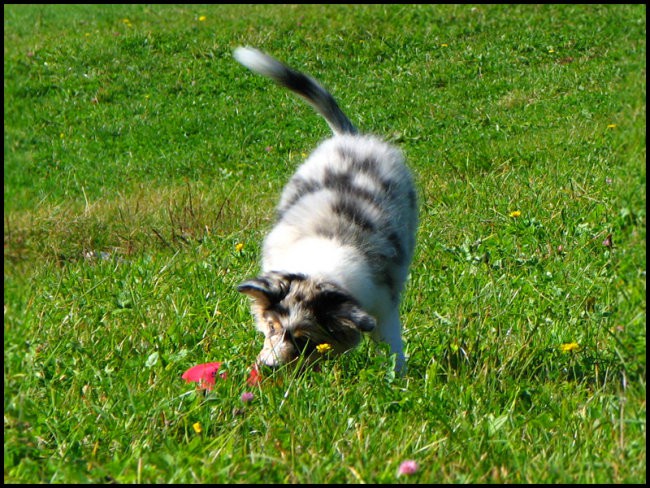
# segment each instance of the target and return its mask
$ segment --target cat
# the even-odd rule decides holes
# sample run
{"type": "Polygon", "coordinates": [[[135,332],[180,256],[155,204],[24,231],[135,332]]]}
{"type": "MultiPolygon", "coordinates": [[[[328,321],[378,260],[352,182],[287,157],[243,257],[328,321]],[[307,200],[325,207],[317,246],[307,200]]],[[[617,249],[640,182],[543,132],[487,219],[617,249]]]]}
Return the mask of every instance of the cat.
{"type": "Polygon", "coordinates": [[[239,47],[234,50],[235,59],[250,70],[271,79],[302,97],[327,121],[334,135],[320,144],[298,169],[284,188],[277,210],[277,220],[263,242],[262,274],[240,284],[237,290],[252,297],[251,308],[258,328],[265,336],[264,345],[257,358],[257,364],[275,367],[294,362],[300,357],[309,364],[327,350],[332,354],[341,354],[359,345],[363,333],[369,333],[374,340],[387,343],[395,357],[395,369],[401,372],[406,367],[399,314],[400,297],[414,251],[417,222],[417,199],[413,179],[400,150],[374,136],[360,134],[332,97],[318,82],[254,48],[239,47]]]}

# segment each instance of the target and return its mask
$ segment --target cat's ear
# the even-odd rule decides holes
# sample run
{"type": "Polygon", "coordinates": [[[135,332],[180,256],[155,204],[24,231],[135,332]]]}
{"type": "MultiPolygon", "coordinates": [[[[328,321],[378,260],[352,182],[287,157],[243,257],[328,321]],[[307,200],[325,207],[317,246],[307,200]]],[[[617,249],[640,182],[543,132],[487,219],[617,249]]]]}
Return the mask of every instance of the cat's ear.
{"type": "Polygon", "coordinates": [[[319,287],[320,291],[315,302],[316,314],[323,318],[332,325],[340,327],[353,327],[363,332],[371,332],[376,326],[376,319],[363,310],[356,301],[350,295],[336,287],[329,284],[325,285],[321,284],[319,287]]]}
{"type": "Polygon", "coordinates": [[[254,299],[261,305],[265,307],[280,301],[286,296],[287,289],[287,285],[286,281],[275,275],[263,275],[258,277],[248,280],[240,284],[236,289],[240,292],[248,295],[254,299]]]}
{"type": "Polygon", "coordinates": [[[347,304],[346,306],[340,307],[335,314],[338,321],[347,321],[352,324],[358,329],[363,332],[371,332],[376,326],[376,319],[370,315],[357,305],[353,304],[347,304]]]}

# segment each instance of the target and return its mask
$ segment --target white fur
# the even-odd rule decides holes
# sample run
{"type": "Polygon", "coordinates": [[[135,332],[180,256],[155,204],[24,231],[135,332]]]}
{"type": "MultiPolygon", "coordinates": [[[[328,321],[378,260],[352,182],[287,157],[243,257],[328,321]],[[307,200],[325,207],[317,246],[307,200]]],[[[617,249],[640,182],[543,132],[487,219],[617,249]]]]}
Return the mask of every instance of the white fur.
{"type": "Polygon", "coordinates": [[[301,273],[316,279],[333,282],[339,285],[357,299],[362,306],[367,309],[375,305],[374,286],[362,257],[355,248],[348,246],[343,246],[333,240],[318,237],[296,238],[289,246],[282,242],[290,231],[285,232],[282,226],[278,226],[268,236],[265,247],[263,271],[279,271],[289,273],[301,273]]]}
{"type": "Polygon", "coordinates": [[[282,70],[278,68],[278,64],[276,60],[256,49],[248,47],[236,47],[233,53],[234,56],[237,61],[249,69],[253,71],[268,77],[274,78],[281,74],[282,70]]]}

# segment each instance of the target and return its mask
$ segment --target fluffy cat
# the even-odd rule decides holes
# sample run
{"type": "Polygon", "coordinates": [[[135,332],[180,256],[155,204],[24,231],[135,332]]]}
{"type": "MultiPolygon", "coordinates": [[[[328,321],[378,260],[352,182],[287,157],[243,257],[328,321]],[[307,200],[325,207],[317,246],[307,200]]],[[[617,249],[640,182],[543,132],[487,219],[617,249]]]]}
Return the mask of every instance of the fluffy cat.
{"type": "Polygon", "coordinates": [[[284,65],[275,59],[253,48],[239,47],[233,52],[237,61],[254,72],[264,75],[301,96],[323,116],[335,135],[322,142],[297,170],[284,189],[277,210],[277,221],[263,243],[262,274],[239,285],[238,290],[252,297],[252,310],[258,328],[265,336],[264,345],[257,359],[258,363],[274,367],[294,361],[302,354],[308,363],[318,357],[317,346],[327,344],[332,353],[343,353],[359,344],[363,332],[368,332],[377,341],[385,341],[396,356],[396,370],[402,370],[405,363],[399,314],[400,297],[414,250],[417,221],[416,194],[411,175],[399,150],[374,136],[361,135],[341,110],[331,95],[313,79],[284,65]]]}

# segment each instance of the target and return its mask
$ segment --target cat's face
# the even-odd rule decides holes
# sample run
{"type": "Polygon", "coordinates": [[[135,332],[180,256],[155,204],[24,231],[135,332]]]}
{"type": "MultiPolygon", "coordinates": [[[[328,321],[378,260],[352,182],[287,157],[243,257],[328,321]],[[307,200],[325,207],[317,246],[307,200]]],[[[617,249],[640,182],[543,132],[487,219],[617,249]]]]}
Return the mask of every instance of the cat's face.
{"type": "Polygon", "coordinates": [[[274,367],[293,362],[303,355],[307,364],[320,356],[316,346],[327,344],[324,348],[335,354],[340,354],[356,346],[361,341],[361,332],[369,332],[376,326],[375,319],[361,309],[356,301],[348,294],[332,283],[315,281],[302,275],[270,272],[240,284],[237,290],[248,295],[253,299],[252,308],[257,327],[265,336],[263,348],[257,358],[259,364],[274,367]]]}

